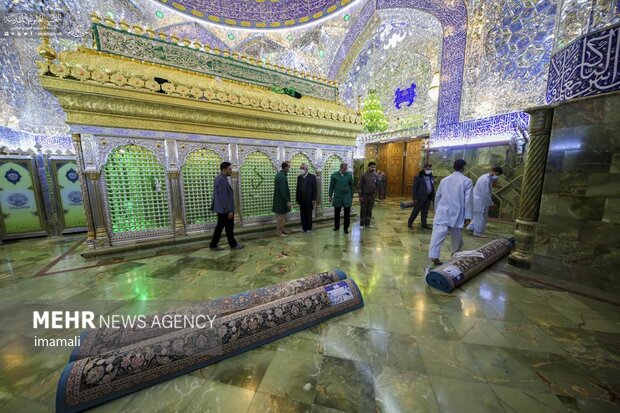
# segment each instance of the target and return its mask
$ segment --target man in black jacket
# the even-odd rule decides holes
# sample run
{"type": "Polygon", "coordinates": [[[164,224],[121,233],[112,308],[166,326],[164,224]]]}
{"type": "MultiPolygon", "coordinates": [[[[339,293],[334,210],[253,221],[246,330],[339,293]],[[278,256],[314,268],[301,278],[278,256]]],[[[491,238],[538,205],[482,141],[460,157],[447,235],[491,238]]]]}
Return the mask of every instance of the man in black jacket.
{"type": "Polygon", "coordinates": [[[312,226],[312,218],[313,208],[316,202],[317,194],[317,185],[316,176],[308,172],[308,164],[302,163],[300,167],[300,173],[297,178],[296,195],[296,201],[300,206],[300,215],[303,232],[311,232],[312,226]]]}
{"type": "Polygon", "coordinates": [[[379,186],[379,175],[375,172],[376,166],[376,162],[369,162],[367,172],[362,175],[360,179],[359,189],[360,209],[360,229],[369,228],[374,228],[371,224],[372,212],[375,200],[375,195],[379,186]]]}
{"type": "Polygon", "coordinates": [[[412,196],[414,203],[414,207],[408,221],[408,228],[411,229],[414,221],[417,217],[418,213],[421,211],[422,228],[427,229],[432,229],[427,223],[427,218],[429,207],[434,198],[435,190],[431,164],[425,164],[424,168],[414,179],[413,183],[412,196]]]}

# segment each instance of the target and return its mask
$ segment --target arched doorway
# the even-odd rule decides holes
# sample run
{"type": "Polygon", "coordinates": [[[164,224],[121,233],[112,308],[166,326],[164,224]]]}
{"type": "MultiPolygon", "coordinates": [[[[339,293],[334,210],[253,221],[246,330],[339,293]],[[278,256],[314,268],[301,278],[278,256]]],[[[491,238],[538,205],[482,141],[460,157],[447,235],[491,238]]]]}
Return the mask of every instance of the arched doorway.
{"type": "Polygon", "coordinates": [[[463,0],[379,0],[369,2],[363,10],[353,26],[348,31],[334,59],[329,71],[329,78],[338,79],[342,74],[341,68],[353,46],[377,10],[400,8],[414,8],[434,15],[441,23],[444,29],[441,64],[441,76],[439,92],[437,116],[437,126],[459,123],[465,54],[467,23],[467,9],[463,0]]]}

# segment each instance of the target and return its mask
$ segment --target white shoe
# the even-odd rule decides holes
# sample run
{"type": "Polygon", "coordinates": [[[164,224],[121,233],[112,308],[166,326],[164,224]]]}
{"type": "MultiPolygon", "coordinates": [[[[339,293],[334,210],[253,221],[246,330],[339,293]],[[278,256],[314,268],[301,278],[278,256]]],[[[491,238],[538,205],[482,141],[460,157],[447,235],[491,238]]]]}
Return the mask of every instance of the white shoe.
{"type": "Polygon", "coordinates": [[[287,237],[287,234],[282,233],[278,235],[281,237],[287,237]]]}
{"type": "Polygon", "coordinates": [[[363,230],[364,228],[364,226],[359,226],[361,227],[359,228],[363,230]]]}
{"type": "Polygon", "coordinates": [[[367,224],[367,228],[376,228],[374,226],[369,224],[368,226],[367,224]]]}

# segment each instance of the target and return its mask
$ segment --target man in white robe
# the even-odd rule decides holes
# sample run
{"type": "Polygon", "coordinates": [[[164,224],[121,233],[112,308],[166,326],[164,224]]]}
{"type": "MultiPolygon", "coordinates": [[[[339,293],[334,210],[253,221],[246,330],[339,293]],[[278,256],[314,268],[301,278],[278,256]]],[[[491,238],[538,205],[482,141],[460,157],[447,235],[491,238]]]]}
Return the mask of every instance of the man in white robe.
{"type": "Polygon", "coordinates": [[[468,225],[471,220],[472,214],[472,207],[471,198],[473,182],[463,174],[466,163],[464,159],[459,159],[454,162],[454,172],[450,175],[441,180],[435,196],[435,214],[433,222],[433,230],[430,243],[429,252],[429,257],[435,266],[443,264],[439,259],[443,242],[449,233],[451,237],[451,245],[453,254],[461,249],[463,245],[461,230],[464,226],[468,225]]]}
{"type": "Polygon", "coordinates": [[[473,219],[466,229],[474,234],[474,236],[479,237],[484,234],[488,217],[488,210],[490,206],[494,204],[492,197],[492,186],[494,181],[496,181],[503,172],[502,167],[495,167],[487,174],[485,174],[478,178],[473,190],[473,219]]]}

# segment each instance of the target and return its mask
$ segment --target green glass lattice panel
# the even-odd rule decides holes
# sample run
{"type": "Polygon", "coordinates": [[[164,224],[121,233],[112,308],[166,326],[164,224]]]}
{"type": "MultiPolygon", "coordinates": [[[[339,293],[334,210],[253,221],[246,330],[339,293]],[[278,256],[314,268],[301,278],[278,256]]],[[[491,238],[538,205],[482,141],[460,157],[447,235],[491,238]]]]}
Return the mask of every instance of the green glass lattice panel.
{"type": "Polygon", "coordinates": [[[183,189],[186,219],[188,225],[198,225],[211,223],[217,221],[217,215],[210,210],[213,194],[215,177],[220,173],[219,166],[223,160],[216,152],[206,149],[201,149],[191,153],[188,157],[186,162],[181,169],[182,173],[183,189]]]}
{"type": "Polygon", "coordinates": [[[273,215],[272,209],[273,203],[274,183],[276,172],[272,162],[268,156],[260,152],[255,152],[248,155],[240,169],[241,188],[242,200],[242,211],[244,219],[271,216],[273,215]]]}
{"type": "Polygon", "coordinates": [[[302,163],[306,163],[308,166],[309,173],[316,174],[316,171],[309,158],[305,154],[299,153],[292,156],[290,160],[290,169],[288,175],[289,188],[291,192],[292,207],[292,212],[296,212],[299,211],[299,207],[295,200],[296,192],[297,178],[299,175],[299,169],[302,163]]]}
{"type": "Polygon", "coordinates": [[[145,148],[135,145],[128,145],[116,149],[109,155],[109,159],[104,168],[110,211],[110,216],[113,233],[144,231],[171,227],[166,175],[164,168],[159,162],[154,154],[145,148]]]}
{"type": "Polygon", "coordinates": [[[322,186],[323,206],[325,208],[330,208],[331,204],[329,201],[329,187],[331,175],[339,170],[341,162],[343,162],[341,158],[335,155],[331,155],[326,161],[324,165],[323,172],[322,186]]]}

